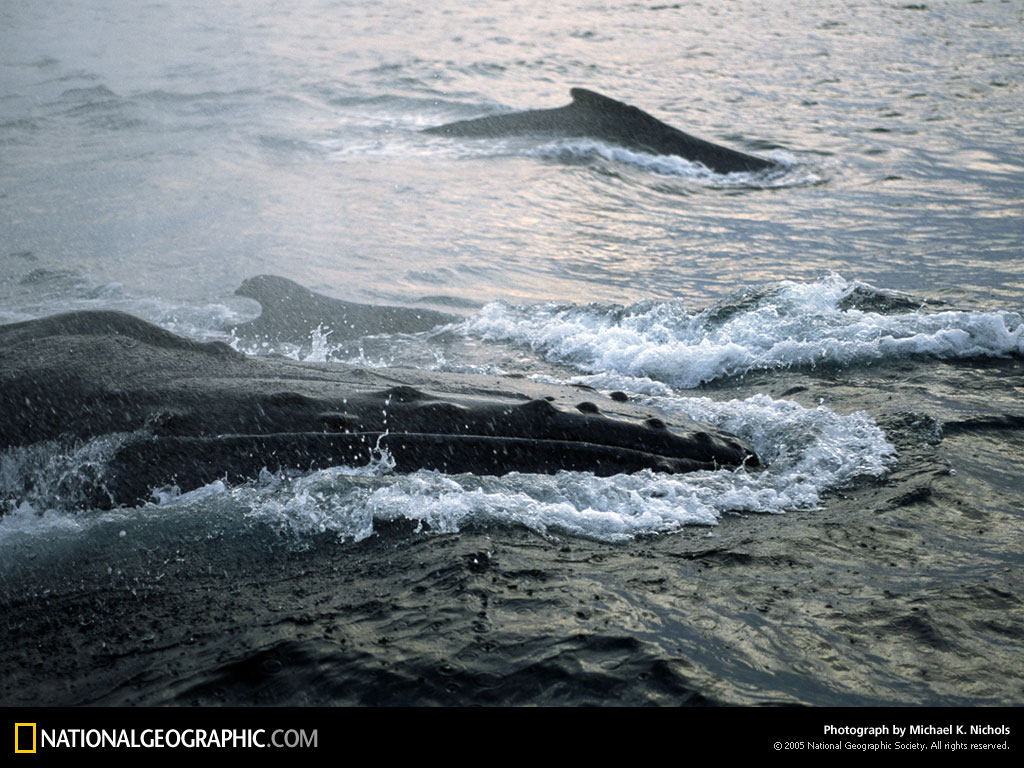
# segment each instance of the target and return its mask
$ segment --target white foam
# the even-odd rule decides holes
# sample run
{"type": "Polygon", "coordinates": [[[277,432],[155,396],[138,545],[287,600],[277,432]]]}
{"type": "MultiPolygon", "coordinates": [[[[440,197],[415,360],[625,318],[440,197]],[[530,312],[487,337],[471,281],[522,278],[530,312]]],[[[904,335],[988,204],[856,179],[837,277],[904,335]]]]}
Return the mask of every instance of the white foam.
{"type": "Polygon", "coordinates": [[[40,509],[28,501],[21,501],[7,510],[0,520],[0,543],[7,544],[16,540],[24,540],[28,537],[42,535],[50,535],[56,532],[78,532],[82,527],[82,522],[78,516],[61,511],[40,509]]]}
{"type": "Polygon", "coordinates": [[[927,355],[943,358],[1024,355],[1024,324],[1019,313],[954,311],[887,314],[840,307],[840,302],[855,285],[835,275],[812,283],[785,282],[749,306],[719,307],[692,315],[680,301],[644,302],[627,307],[550,304],[523,307],[500,302],[489,304],[463,326],[467,333],[488,340],[510,341],[528,346],[550,361],[569,364],[587,373],[616,373],[684,388],[757,369],[834,364],[849,365],[927,355]]]}
{"type": "Polygon", "coordinates": [[[284,504],[261,502],[261,515],[278,514],[292,527],[297,514],[321,527],[355,539],[370,534],[373,521],[409,519],[434,532],[456,532],[468,525],[520,525],[544,535],[572,535],[612,542],[676,531],[687,525],[715,525],[724,513],[737,511],[779,514],[788,510],[817,508],[824,493],[863,475],[880,476],[895,453],[878,427],[864,414],[839,415],[825,408],[807,409],[795,403],[758,396],[742,401],[720,402],[663,395],[652,399],[650,404],[669,412],[682,412],[728,429],[750,441],[764,458],[767,467],[674,475],[645,472],[600,478],[585,472],[561,472],[551,476],[513,473],[500,477],[448,475],[425,471],[401,476],[378,476],[371,482],[351,483],[352,472],[318,474],[309,480],[316,493],[305,486],[284,504]]]}
{"type": "MultiPolygon", "coordinates": [[[[511,473],[505,476],[447,475],[429,471],[394,476],[392,459],[381,451],[365,466],[331,468],[296,477],[265,471],[258,480],[232,488],[219,481],[183,495],[173,487],[156,490],[159,508],[176,514],[198,509],[213,523],[219,511],[267,528],[303,547],[325,533],[341,540],[362,540],[373,533],[375,521],[408,519],[433,532],[456,532],[468,525],[520,525],[546,536],[572,535],[612,542],[675,531],[686,525],[715,525],[724,513],[739,511],[775,514],[818,506],[824,493],[858,477],[882,475],[895,453],[878,427],[864,414],[839,415],[823,407],[812,409],[762,395],[726,403],[662,393],[651,397],[648,404],[669,413],[680,412],[726,429],[749,441],[767,465],[762,469],[718,470],[675,475],[646,472],[602,478],[586,472],[562,472],[552,475],[511,473]]],[[[12,505],[0,525],[0,540],[6,532],[51,531],[55,525],[82,525],[81,517],[55,511],[40,517],[38,505],[23,501],[12,505]]]]}
{"type": "Polygon", "coordinates": [[[226,340],[226,334],[218,329],[233,326],[244,320],[245,315],[222,303],[188,304],[151,297],[138,297],[123,295],[118,284],[108,284],[117,287],[105,292],[92,290],[87,297],[71,296],[61,296],[58,304],[52,301],[24,306],[19,313],[9,313],[10,320],[0,317],[5,322],[19,322],[58,313],[77,311],[111,310],[124,312],[160,326],[172,332],[199,340],[226,340]]]}
{"type": "Polygon", "coordinates": [[[639,151],[589,138],[573,138],[549,142],[528,150],[528,155],[570,163],[576,163],[593,158],[599,158],[610,162],[632,166],[645,171],[665,176],[677,176],[697,181],[706,186],[727,188],[734,187],[772,187],[802,185],[820,183],[821,178],[808,169],[799,166],[791,155],[780,151],[771,152],[766,156],[778,164],[777,168],[753,172],[718,173],[697,162],[690,161],[680,156],[655,154],[639,151]]]}
{"type": "MultiPolygon", "coordinates": [[[[853,285],[834,277],[811,284],[787,283],[693,315],[679,302],[646,302],[629,307],[547,305],[521,308],[492,303],[462,327],[467,333],[527,343],[553,361],[568,362],[589,374],[578,379],[602,390],[621,389],[646,396],[650,407],[712,423],[747,440],[763,459],[764,468],[671,475],[644,472],[600,478],[585,472],[563,472],[553,475],[511,474],[499,477],[422,472],[392,475],[390,457],[382,452],[362,468],[339,467],[301,475],[263,473],[258,480],[233,487],[219,481],[183,495],[176,487],[155,489],[153,510],[163,510],[158,519],[172,526],[180,513],[211,526],[241,524],[266,529],[304,547],[320,536],[356,541],[371,535],[379,521],[406,519],[434,532],[457,531],[468,525],[521,525],[546,536],[575,535],[609,542],[672,532],[688,525],[713,525],[728,511],[774,513],[818,507],[824,494],[862,476],[881,476],[895,453],[878,427],[864,414],[841,415],[822,407],[811,409],[763,395],[726,402],[680,396],[674,388],[759,367],[873,360],[903,354],[1021,354],[1021,320],[1013,314],[959,312],[882,314],[838,307],[853,285]]],[[[78,503],[101,482],[103,460],[119,438],[114,435],[67,450],[52,444],[13,449],[0,456],[1,542],[10,534],[77,526],[108,516],[74,515],[78,503]]],[[[303,359],[328,360],[331,353],[327,335],[320,331],[303,359]]]]}
{"type": "Polygon", "coordinates": [[[309,344],[296,344],[291,342],[263,340],[257,340],[239,337],[233,328],[227,342],[232,348],[249,356],[282,356],[301,362],[321,363],[334,361],[339,345],[332,344],[329,339],[333,332],[320,324],[310,332],[309,344]]]}
{"type": "Polygon", "coordinates": [[[244,508],[244,516],[303,546],[320,533],[358,541],[373,533],[375,521],[414,520],[420,529],[438,533],[457,532],[467,526],[520,525],[546,536],[572,535],[610,542],[676,531],[687,525],[714,525],[728,512],[780,513],[819,506],[822,494],[861,476],[881,476],[895,453],[878,427],[864,414],[839,415],[823,407],[813,409],[761,395],[746,400],[725,402],[665,395],[651,398],[650,404],[667,412],[683,412],[729,430],[748,440],[762,456],[767,467],[672,475],[646,472],[602,478],[586,472],[562,472],[552,475],[512,473],[503,476],[445,475],[430,470],[394,476],[386,453],[361,468],[331,468],[294,479],[265,472],[261,480],[230,489],[219,483],[169,501],[174,507],[208,504],[218,496],[231,506],[244,508]]]}
{"type": "Polygon", "coordinates": [[[113,433],[68,447],[52,441],[8,448],[0,456],[0,512],[30,509],[40,513],[81,508],[94,498],[97,489],[102,492],[103,475],[107,460],[125,440],[127,434],[113,433]]]}

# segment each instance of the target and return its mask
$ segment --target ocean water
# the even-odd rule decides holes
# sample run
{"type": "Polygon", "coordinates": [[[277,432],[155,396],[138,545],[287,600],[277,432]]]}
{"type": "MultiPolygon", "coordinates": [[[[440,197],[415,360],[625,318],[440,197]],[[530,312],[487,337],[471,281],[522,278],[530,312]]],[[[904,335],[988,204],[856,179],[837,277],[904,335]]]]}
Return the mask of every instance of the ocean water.
{"type": "MultiPolygon", "coordinates": [[[[268,472],[241,487],[217,483],[189,493],[157,488],[150,507],[101,513],[76,506],[76,487],[101,475],[105,444],[15,448],[0,457],[0,548],[9,569],[41,557],[59,570],[69,550],[129,542],[141,551],[176,537],[241,538],[256,551],[268,541],[298,552],[324,543],[350,547],[403,520],[421,537],[522,528],[551,543],[580,540],[629,548],[648,537],[713,530],[734,514],[814,512],[853,484],[886,482],[900,451],[879,401],[826,390],[815,400],[791,396],[790,373],[841,371],[880,386],[893,365],[928,391],[944,375],[937,364],[987,365],[1024,358],[1024,154],[1024,13],[1019,2],[931,0],[926,4],[772,1],[607,4],[581,0],[539,9],[533,3],[292,2],[4,3],[0,23],[0,322],[13,322],[73,309],[119,309],[197,339],[221,339],[250,354],[283,354],[302,360],[460,372],[515,373],[550,382],[577,382],[720,425],[748,439],[768,465],[761,474],[725,470],[684,476],[559,474],[555,476],[395,475],[385,455],[367,456],[367,464],[293,476],[268,472]],[[420,133],[426,127],[475,116],[564,105],[576,86],[600,91],[703,138],[778,161],[777,171],[721,175],[676,157],[654,156],[590,139],[453,139],[420,133]],[[456,323],[419,334],[379,335],[338,343],[316,334],[304,345],[252,345],[231,332],[260,309],[232,292],[245,278],[277,274],[337,299],[438,309],[457,315],[456,323]]],[[[959,401],[936,396],[932,418],[1020,414],[1013,392],[997,402],[979,390],[959,401]]],[[[1017,498],[989,505],[1019,517],[1017,498]]],[[[1016,475],[1006,457],[994,474],[1016,475]]]]}

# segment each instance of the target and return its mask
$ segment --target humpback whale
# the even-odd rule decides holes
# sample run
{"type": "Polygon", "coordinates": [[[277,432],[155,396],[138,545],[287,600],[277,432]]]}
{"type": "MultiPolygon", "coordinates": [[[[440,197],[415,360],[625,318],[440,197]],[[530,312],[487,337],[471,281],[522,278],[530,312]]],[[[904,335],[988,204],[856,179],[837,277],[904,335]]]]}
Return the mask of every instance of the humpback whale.
{"type": "Polygon", "coordinates": [[[130,315],[112,311],[78,311],[0,327],[0,451],[45,442],[68,446],[103,436],[107,452],[95,484],[79,494],[82,507],[136,506],[150,500],[153,489],[175,484],[185,492],[222,478],[234,483],[257,476],[263,468],[307,470],[339,465],[363,465],[382,448],[389,452],[399,473],[425,468],[451,473],[504,474],[512,471],[551,473],[561,470],[591,471],[600,476],[642,470],[678,472],[758,464],[753,450],[738,437],[679,415],[666,416],[641,407],[575,388],[542,385],[522,379],[393,368],[369,370],[351,366],[301,363],[285,358],[251,358],[220,342],[194,342],[130,315]]]}
{"type": "Polygon", "coordinates": [[[554,109],[533,110],[460,121],[425,129],[426,133],[455,137],[493,137],[511,135],[533,135],[567,137],[589,137],[652,154],[676,155],[705,166],[711,170],[722,174],[745,171],[759,171],[776,167],[772,161],[720,146],[690,135],[668,125],[637,108],[583,88],[573,88],[570,92],[573,101],[568,105],[554,109]]]}
{"type": "Polygon", "coordinates": [[[432,310],[359,304],[326,297],[285,278],[271,275],[260,275],[245,280],[234,294],[258,301],[263,309],[261,315],[252,321],[235,326],[234,330],[237,336],[299,343],[308,342],[313,331],[318,328],[331,331],[331,341],[338,341],[362,337],[370,334],[419,332],[456,321],[457,317],[432,310]]]}

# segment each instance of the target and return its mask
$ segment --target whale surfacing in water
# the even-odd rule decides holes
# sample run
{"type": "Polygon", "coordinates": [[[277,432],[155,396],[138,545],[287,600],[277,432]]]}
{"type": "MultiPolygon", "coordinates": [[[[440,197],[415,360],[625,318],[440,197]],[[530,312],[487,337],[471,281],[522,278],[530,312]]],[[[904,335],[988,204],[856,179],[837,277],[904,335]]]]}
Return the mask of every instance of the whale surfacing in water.
{"type": "Polygon", "coordinates": [[[358,338],[365,335],[389,333],[412,333],[429,330],[455,321],[457,317],[432,310],[359,304],[324,296],[283,277],[271,275],[258,275],[244,281],[234,294],[256,300],[262,306],[261,314],[254,320],[235,326],[234,330],[239,337],[266,339],[275,341],[308,342],[311,332],[318,328],[330,332],[332,341],[358,338]]]}
{"type": "Polygon", "coordinates": [[[511,113],[455,122],[426,129],[426,133],[455,137],[495,137],[513,135],[536,135],[572,138],[589,137],[655,155],[675,155],[700,164],[718,173],[755,172],[778,167],[772,161],[720,146],[690,135],[668,125],[637,108],[582,88],[573,88],[570,92],[573,100],[571,104],[559,108],[511,113]]]}
{"type": "Polygon", "coordinates": [[[115,444],[82,504],[100,508],[146,503],[153,489],[173,484],[186,492],[222,478],[234,483],[258,476],[262,468],[306,471],[340,465],[364,466],[379,449],[388,450],[397,472],[431,469],[449,473],[504,474],[510,472],[589,471],[601,475],[648,470],[678,472],[757,464],[753,450],[736,436],[681,416],[667,416],[575,388],[542,385],[521,379],[392,368],[372,370],[337,364],[308,364],[281,358],[250,358],[220,342],[202,343],[188,340],[130,315],[109,311],[80,311],[0,327],[0,451],[41,442],[65,443],[113,435],[115,444]]]}

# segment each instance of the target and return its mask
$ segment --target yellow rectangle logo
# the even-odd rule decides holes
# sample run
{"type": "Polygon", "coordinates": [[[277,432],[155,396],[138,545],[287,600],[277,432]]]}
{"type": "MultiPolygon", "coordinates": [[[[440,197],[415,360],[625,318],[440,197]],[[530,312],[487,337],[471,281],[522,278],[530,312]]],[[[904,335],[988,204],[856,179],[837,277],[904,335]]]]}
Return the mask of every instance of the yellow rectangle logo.
{"type": "Polygon", "coordinates": [[[37,745],[37,727],[36,723],[15,723],[14,744],[15,746],[14,753],[35,753],[37,745]],[[23,746],[23,742],[27,742],[31,741],[31,748],[23,746]],[[26,731],[31,728],[31,739],[29,739],[26,731]]]}

